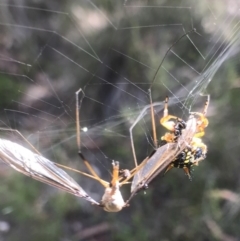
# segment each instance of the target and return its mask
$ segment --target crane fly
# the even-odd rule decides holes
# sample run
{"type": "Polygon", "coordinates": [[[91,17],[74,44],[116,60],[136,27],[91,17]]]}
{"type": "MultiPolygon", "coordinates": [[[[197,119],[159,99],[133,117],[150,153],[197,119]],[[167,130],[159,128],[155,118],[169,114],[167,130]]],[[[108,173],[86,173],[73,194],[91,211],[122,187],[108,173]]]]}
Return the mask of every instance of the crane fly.
{"type": "MultiPolygon", "coordinates": [[[[1,130],[14,131],[22,137],[28,144],[33,151],[30,150],[18,144],[8,140],[0,139],[0,159],[17,171],[32,178],[70,193],[76,196],[83,198],[92,204],[101,207],[108,212],[118,212],[128,205],[130,200],[136,192],[140,190],[154,178],[165,166],[171,162],[174,156],[181,152],[191,136],[191,134],[186,131],[184,135],[180,138],[183,140],[176,143],[169,143],[157,149],[156,131],[152,99],[150,94],[150,103],[153,134],[154,143],[156,151],[153,155],[145,159],[141,164],[137,164],[136,156],[132,134],[132,130],[137,122],[132,125],[130,129],[130,137],[135,166],[131,171],[125,171],[126,175],[122,175],[118,161],[112,161],[112,177],[110,182],[101,179],[94,169],[85,157],[81,151],[80,125],[79,102],[79,95],[80,91],[84,95],[83,89],[79,89],[76,93],[76,132],[78,152],[79,157],[84,162],[90,174],[82,172],[59,164],[51,161],[41,155],[27,140],[19,131],[11,129],[1,128],[1,130]],[[104,193],[100,202],[96,201],[87,194],[82,187],[67,174],[62,168],[74,171],[93,179],[100,183],[105,189],[104,193]],[[120,190],[121,186],[128,183],[133,178],[130,198],[125,203],[120,190]]],[[[155,74],[149,89],[150,92],[153,85],[157,74],[165,58],[172,47],[185,36],[192,32],[196,32],[194,29],[185,33],[174,43],[170,46],[162,60],[155,74]]],[[[194,126],[194,124],[189,120],[188,124],[194,126]]],[[[193,127],[187,128],[193,132],[193,127]]]]}
{"type": "Polygon", "coordinates": [[[84,156],[81,151],[80,126],[79,103],[79,93],[84,91],[80,88],[76,93],[76,120],[77,138],[78,152],[79,156],[83,161],[90,173],[90,174],[73,169],[60,164],[55,163],[42,156],[26,139],[18,130],[0,128],[3,130],[16,132],[19,135],[30,145],[34,152],[16,143],[4,139],[0,139],[0,159],[17,171],[30,177],[37,180],[68,192],[76,196],[83,198],[92,204],[101,207],[106,211],[111,212],[119,212],[125,205],[120,189],[121,185],[127,184],[129,179],[131,179],[137,169],[135,168],[131,171],[129,171],[130,175],[124,177],[120,175],[119,162],[115,161],[112,162],[113,169],[112,170],[112,178],[110,182],[101,179],[84,156]],[[62,168],[68,169],[82,174],[99,182],[105,189],[105,191],[100,202],[98,202],[93,199],[85,192],[83,188],[78,185],[62,168]]]}

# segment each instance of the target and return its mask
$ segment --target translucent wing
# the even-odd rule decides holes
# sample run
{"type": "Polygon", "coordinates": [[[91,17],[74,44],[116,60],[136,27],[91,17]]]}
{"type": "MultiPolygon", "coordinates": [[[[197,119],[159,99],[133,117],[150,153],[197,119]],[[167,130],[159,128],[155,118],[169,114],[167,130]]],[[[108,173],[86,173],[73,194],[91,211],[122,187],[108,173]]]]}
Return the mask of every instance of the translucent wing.
{"type": "Polygon", "coordinates": [[[85,199],[93,204],[99,205],[99,203],[94,200],[90,197],[87,194],[65,171],[58,167],[54,163],[40,155],[33,152],[20,145],[15,143],[8,140],[0,139],[0,160],[1,160],[16,170],[32,178],[42,182],[58,188],[85,199]]]}
{"type": "Polygon", "coordinates": [[[147,161],[145,158],[146,163],[134,176],[131,187],[131,193],[135,192],[141,189],[147,184],[159,173],[169,165],[178,151],[178,148],[177,143],[168,143],[158,148],[151,157],[147,158],[147,161]]]}
{"type": "Polygon", "coordinates": [[[191,115],[186,124],[186,128],[182,134],[179,138],[177,143],[168,143],[158,148],[153,154],[153,155],[144,160],[145,164],[142,168],[140,168],[134,176],[131,187],[131,192],[132,194],[130,198],[137,192],[142,189],[145,185],[150,183],[155,177],[171,163],[178,154],[180,154],[187,145],[190,145],[192,139],[196,131],[196,119],[191,115]]]}

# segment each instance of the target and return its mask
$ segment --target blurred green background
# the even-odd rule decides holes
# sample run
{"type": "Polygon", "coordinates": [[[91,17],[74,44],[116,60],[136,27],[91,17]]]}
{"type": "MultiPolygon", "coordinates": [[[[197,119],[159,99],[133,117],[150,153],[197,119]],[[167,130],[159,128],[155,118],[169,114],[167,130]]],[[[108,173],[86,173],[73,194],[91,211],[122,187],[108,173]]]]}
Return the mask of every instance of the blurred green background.
{"type": "MultiPolygon", "coordinates": [[[[185,32],[195,28],[197,32],[190,34],[174,46],[166,58],[152,88],[153,102],[162,102],[166,95],[170,95],[170,112],[187,120],[190,111],[201,111],[206,99],[203,95],[207,93],[212,96],[208,113],[209,125],[203,138],[208,147],[207,158],[199,166],[194,168],[193,180],[189,181],[182,170],[176,169],[163,176],[157,177],[145,194],[140,192],[131,202],[130,206],[119,213],[107,213],[81,199],[35,181],[16,172],[6,165],[1,164],[0,175],[0,240],[111,240],[115,241],[140,240],[185,240],[206,241],[210,240],[233,241],[240,240],[240,151],[240,116],[239,5],[238,1],[158,1],[55,1],[32,1],[0,1],[0,119],[1,127],[17,129],[45,156],[51,160],[79,170],[87,171],[77,156],[75,121],[75,91],[82,87],[85,94],[81,100],[81,126],[89,128],[87,132],[82,132],[82,150],[101,177],[108,182],[111,178],[111,163],[113,159],[119,161],[122,168],[133,168],[134,164],[130,145],[129,128],[143,108],[149,104],[148,88],[156,70],[169,47],[185,32]]],[[[133,132],[138,160],[142,160],[152,152],[151,126],[148,112],[133,132]]],[[[103,190],[100,184],[73,172],[69,172],[91,197],[100,200],[103,190]]],[[[1,131],[1,137],[9,139],[27,147],[26,143],[20,138],[12,133],[1,131]]],[[[156,108],[156,120],[162,117],[162,103],[156,108]]],[[[157,123],[158,139],[167,131],[157,123]]],[[[122,191],[125,199],[129,198],[129,187],[125,186],[122,191]]]]}

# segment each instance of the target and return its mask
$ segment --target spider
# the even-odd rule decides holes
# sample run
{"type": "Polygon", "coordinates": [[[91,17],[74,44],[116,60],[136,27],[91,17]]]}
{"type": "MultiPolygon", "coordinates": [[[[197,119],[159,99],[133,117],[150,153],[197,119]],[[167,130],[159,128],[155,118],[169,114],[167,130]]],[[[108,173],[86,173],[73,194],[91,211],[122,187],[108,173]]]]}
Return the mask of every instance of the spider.
{"type": "MultiPolygon", "coordinates": [[[[201,137],[205,134],[204,130],[208,125],[208,119],[204,116],[206,115],[210,99],[209,95],[205,104],[204,109],[202,113],[196,112],[191,112],[189,118],[196,118],[197,122],[196,131],[190,143],[179,155],[175,157],[171,164],[169,164],[165,172],[165,173],[174,167],[178,168],[182,168],[191,181],[191,176],[190,174],[192,165],[198,165],[199,161],[205,159],[207,151],[207,146],[202,142],[201,137]]],[[[186,126],[186,122],[178,117],[168,114],[168,96],[165,100],[164,110],[164,114],[159,123],[172,132],[171,133],[167,133],[160,139],[166,143],[177,142],[179,138],[185,130],[186,126]],[[172,121],[173,118],[177,121],[172,121]]]]}
{"type": "Polygon", "coordinates": [[[190,174],[191,172],[191,167],[194,165],[198,165],[199,161],[200,161],[206,158],[206,151],[203,151],[201,147],[194,148],[190,146],[188,146],[173,160],[171,164],[169,164],[165,172],[165,173],[167,172],[174,167],[178,168],[182,168],[191,181],[191,179],[192,179],[190,174]]]}
{"type": "MultiPolygon", "coordinates": [[[[206,157],[207,149],[206,145],[202,142],[201,137],[205,134],[204,131],[208,124],[207,118],[205,117],[210,99],[209,95],[202,113],[196,112],[190,112],[190,116],[186,122],[179,118],[168,114],[168,97],[166,97],[164,105],[164,112],[163,116],[160,120],[160,124],[161,124],[172,132],[166,134],[161,138],[162,144],[155,149],[151,155],[144,160],[145,164],[139,169],[138,169],[133,178],[131,188],[131,195],[127,202],[129,202],[134,195],[141,190],[146,188],[151,181],[164,169],[166,168],[165,173],[174,167],[182,168],[191,179],[190,172],[191,165],[198,165],[198,163],[206,157]],[[175,118],[176,122],[170,120],[175,118]]],[[[150,105],[151,113],[153,113],[153,105],[150,105]]],[[[133,126],[138,122],[138,117],[133,126]]],[[[158,141],[154,140],[155,144],[158,141]]],[[[132,148],[134,151],[134,144],[132,148]]],[[[154,126],[153,129],[155,132],[154,126]]]]}

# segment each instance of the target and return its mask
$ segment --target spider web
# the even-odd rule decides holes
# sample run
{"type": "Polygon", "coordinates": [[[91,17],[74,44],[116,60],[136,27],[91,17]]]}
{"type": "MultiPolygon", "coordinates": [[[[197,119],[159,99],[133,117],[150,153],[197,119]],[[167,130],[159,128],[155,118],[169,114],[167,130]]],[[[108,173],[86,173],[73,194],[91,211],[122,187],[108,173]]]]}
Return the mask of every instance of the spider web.
{"type": "MultiPolygon", "coordinates": [[[[237,0],[219,4],[219,1],[212,1],[211,5],[206,1],[187,1],[175,2],[153,1],[149,3],[145,1],[92,1],[20,1],[0,1],[0,13],[1,42],[0,48],[1,108],[1,127],[17,129],[45,156],[54,161],[74,168],[85,169],[77,157],[75,102],[75,93],[80,87],[85,93],[81,96],[80,106],[82,150],[102,177],[108,180],[112,160],[119,160],[123,168],[134,168],[130,144],[129,129],[139,115],[141,116],[139,123],[133,131],[138,160],[142,160],[153,150],[151,126],[149,111],[141,112],[149,103],[149,88],[157,69],[165,54],[171,47],[157,75],[152,88],[152,96],[155,107],[158,132],[158,140],[165,131],[158,124],[158,119],[162,117],[163,104],[166,94],[170,97],[169,107],[172,114],[187,119],[190,111],[201,111],[206,99],[205,95],[215,93],[219,87],[228,80],[216,78],[215,75],[230,59],[234,59],[233,64],[238,65],[233,57],[239,53],[239,12],[237,0]],[[181,36],[192,29],[197,30],[182,38],[179,42],[172,46],[181,36]]],[[[81,184],[92,196],[99,199],[101,195],[94,187],[95,183],[90,181],[81,184]]],[[[23,140],[11,133],[2,132],[2,136],[26,146],[23,140]]],[[[228,82],[228,88],[236,84],[228,82]]],[[[215,111],[210,109],[210,115],[215,111]]]]}

